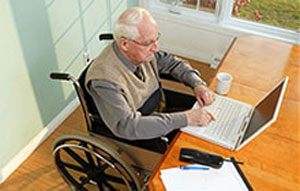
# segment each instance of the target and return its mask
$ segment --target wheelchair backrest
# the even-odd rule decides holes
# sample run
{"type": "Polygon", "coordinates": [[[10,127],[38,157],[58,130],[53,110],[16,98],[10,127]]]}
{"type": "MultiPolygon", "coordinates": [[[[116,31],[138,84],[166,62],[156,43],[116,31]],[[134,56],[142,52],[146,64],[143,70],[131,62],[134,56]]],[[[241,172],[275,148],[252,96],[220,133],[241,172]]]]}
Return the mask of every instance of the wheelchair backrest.
{"type": "MultiPolygon", "coordinates": [[[[78,86],[77,88],[75,83],[74,83],[77,94],[78,95],[82,105],[84,112],[86,116],[85,116],[87,123],[88,127],[88,131],[93,132],[94,130],[95,122],[99,126],[106,126],[101,117],[95,104],[93,99],[87,90],[85,84],[85,80],[86,74],[89,68],[93,63],[94,60],[91,60],[88,65],[84,68],[80,75],[78,79],[77,79],[79,87],[78,86]],[[77,90],[78,88],[81,90],[79,91],[77,90]],[[81,92],[83,93],[78,93],[81,92]]],[[[101,34],[99,35],[99,39],[100,41],[107,40],[113,40],[113,35],[109,33],[101,34]]]]}
{"type": "Polygon", "coordinates": [[[89,94],[85,86],[85,77],[88,69],[91,65],[93,63],[93,59],[85,69],[84,67],[84,69],[80,75],[78,79],[78,81],[83,92],[84,98],[86,102],[87,106],[87,108],[90,114],[95,115],[99,115],[99,114],[92,98],[89,94]]]}
{"type": "Polygon", "coordinates": [[[92,65],[93,61],[93,60],[88,64],[90,65],[86,66],[80,75],[78,79],[79,84],[82,91],[82,95],[81,95],[77,93],[80,99],[82,106],[86,105],[87,106],[82,108],[85,109],[85,107],[87,111],[85,113],[89,116],[85,116],[89,118],[91,124],[89,125],[88,123],[88,131],[93,132],[94,132],[95,125],[96,126],[101,126],[106,127],[106,126],[102,119],[100,115],[93,99],[87,90],[85,84],[85,80],[86,74],[90,66],[92,65]]]}

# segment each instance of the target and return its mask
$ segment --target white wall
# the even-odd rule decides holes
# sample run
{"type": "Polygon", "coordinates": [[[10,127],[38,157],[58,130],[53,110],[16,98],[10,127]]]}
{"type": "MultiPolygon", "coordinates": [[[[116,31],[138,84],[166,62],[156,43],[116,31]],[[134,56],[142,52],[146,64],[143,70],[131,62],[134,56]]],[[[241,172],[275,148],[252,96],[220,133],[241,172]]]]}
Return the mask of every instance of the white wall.
{"type": "Polygon", "coordinates": [[[232,30],[219,27],[217,23],[217,18],[213,15],[205,14],[195,17],[192,12],[185,12],[165,4],[164,5],[160,4],[155,1],[151,1],[139,0],[141,6],[149,10],[157,22],[161,33],[161,39],[159,44],[161,49],[165,50],[178,55],[210,64],[211,67],[215,68],[217,67],[230,46],[235,36],[243,34],[232,30]]]}
{"type": "Polygon", "coordinates": [[[206,28],[202,26],[197,25],[193,25],[193,23],[188,23],[180,21],[182,20],[171,18],[174,16],[169,13],[165,13],[169,15],[167,17],[161,13],[155,13],[154,16],[158,23],[160,32],[162,33],[160,44],[161,49],[166,50],[175,54],[206,63],[211,64],[212,67],[216,68],[225,54],[233,39],[234,35],[230,33],[220,32],[211,28],[206,28]]]}

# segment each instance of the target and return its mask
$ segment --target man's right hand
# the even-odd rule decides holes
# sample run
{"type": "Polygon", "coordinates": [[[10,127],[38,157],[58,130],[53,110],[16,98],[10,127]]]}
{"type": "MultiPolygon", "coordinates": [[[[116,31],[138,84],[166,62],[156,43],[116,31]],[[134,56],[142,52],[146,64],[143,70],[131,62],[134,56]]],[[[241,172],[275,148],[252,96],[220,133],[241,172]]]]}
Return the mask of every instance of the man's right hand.
{"type": "Polygon", "coordinates": [[[194,110],[189,110],[185,112],[187,116],[188,121],[188,125],[195,126],[206,126],[211,120],[215,120],[215,117],[208,111],[203,109],[203,108],[199,108],[194,110]]]}

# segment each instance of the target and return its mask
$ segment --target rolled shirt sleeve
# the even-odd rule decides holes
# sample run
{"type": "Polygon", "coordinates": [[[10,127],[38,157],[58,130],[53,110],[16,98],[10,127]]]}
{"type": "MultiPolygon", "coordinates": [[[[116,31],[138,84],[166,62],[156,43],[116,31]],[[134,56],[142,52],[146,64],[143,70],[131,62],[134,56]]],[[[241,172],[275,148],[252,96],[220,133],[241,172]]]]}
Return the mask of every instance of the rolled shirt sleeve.
{"type": "Polygon", "coordinates": [[[150,115],[146,116],[142,116],[139,111],[133,112],[128,103],[124,91],[118,86],[107,81],[101,80],[94,80],[89,84],[89,88],[97,108],[103,120],[108,127],[116,136],[130,140],[146,139],[150,139],[159,137],[167,134],[174,130],[182,127],[187,126],[187,117],[184,112],[164,113],[154,113],[150,115]]]}

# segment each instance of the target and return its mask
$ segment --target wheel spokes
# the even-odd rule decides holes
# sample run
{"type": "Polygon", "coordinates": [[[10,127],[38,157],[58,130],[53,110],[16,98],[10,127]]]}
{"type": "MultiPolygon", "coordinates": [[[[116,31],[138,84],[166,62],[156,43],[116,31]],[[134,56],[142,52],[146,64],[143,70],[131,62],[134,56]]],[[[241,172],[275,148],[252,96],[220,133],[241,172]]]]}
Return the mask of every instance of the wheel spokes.
{"type": "MultiPolygon", "coordinates": [[[[96,166],[96,165],[92,156],[90,152],[86,151],[84,151],[85,154],[88,161],[91,166],[90,168],[95,168],[96,166]]],[[[83,146],[88,149],[87,143],[82,143],[83,146]]]]}
{"type": "Polygon", "coordinates": [[[115,158],[115,155],[113,155],[108,151],[83,140],[69,139],[68,141],[62,142],[55,147],[54,151],[55,155],[56,163],[65,179],[69,184],[74,186],[78,190],[82,191],[93,190],[107,191],[108,190],[112,191],[125,190],[136,190],[135,181],[133,181],[132,176],[124,166],[119,160],[120,157],[115,158]]]}
{"type": "Polygon", "coordinates": [[[89,169],[89,167],[88,163],[77,154],[72,150],[71,149],[66,147],[67,148],[63,148],[68,154],[80,164],[83,168],[88,169],[89,169]]]}
{"type": "Polygon", "coordinates": [[[73,164],[68,163],[61,161],[60,161],[58,165],[63,166],[67,168],[69,168],[76,171],[83,173],[87,173],[87,170],[83,168],[82,168],[79,166],[77,166],[73,164]]]}

